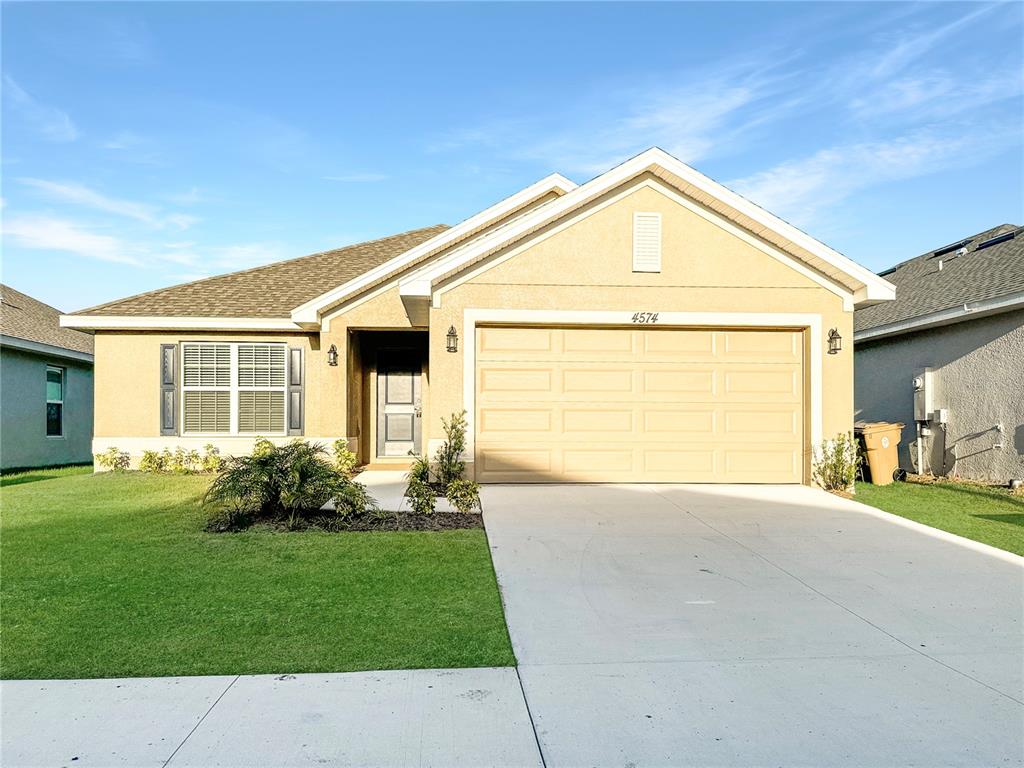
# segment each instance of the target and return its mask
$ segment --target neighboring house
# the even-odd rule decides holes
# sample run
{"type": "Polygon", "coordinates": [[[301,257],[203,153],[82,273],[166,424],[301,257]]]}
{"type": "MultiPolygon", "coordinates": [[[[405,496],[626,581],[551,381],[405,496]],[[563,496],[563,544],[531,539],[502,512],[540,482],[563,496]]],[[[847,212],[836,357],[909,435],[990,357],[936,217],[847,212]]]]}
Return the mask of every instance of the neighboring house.
{"type": "Polygon", "coordinates": [[[859,420],[904,422],[899,461],[904,468],[936,474],[995,481],[1024,478],[1024,231],[1020,226],[1005,224],[904,262],[881,274],[898,287],[896,301],[859,310],[855,317],[856,408],[859,420]],[[918,425],[923,431],[919,468],[917,438],[918,425]]]}
{"type": "Polygon", "coordinates": [[[434,451],[443,438],[442,418],[465,409],[469,426],[467,457],[470,475],[482,482],[593,481],[808,482],[812,444],[853,427],[853,307],[893,298],[891,284],[658,149],[651,149],[580,186],[556,173],[451,228],[441,225],[116,301],[62,318],[65,326],[95,330],[98,361],[96,452],[113,445],[137,457],[145,449],[213,443],[229,454],[249,451],[257,434],[282,442],[296,435],[325,442],[344,437],[364,462],[401,464],[411,452],[434,451]],[[847,343],[837,354],[827,354],[832,329],[847,343]]]}
{"type": "Polygon", "coordinates": [[[59,311],[3,284],[0,288],[0,468],[6,469],[91,462],[91,446],[93,435],[93,335],[61,326],[59,311]]]}

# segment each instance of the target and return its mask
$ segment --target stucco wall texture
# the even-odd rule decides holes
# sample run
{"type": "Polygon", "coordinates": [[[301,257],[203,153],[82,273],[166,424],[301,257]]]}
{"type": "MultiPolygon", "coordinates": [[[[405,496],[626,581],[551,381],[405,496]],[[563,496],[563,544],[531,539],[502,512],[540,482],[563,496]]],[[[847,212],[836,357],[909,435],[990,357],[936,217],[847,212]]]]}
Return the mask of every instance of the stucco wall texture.
{"type": "Polygon", "coordinates": [[[4,347],[0,353],[0,391],[4,407],[0,410],[0,468],[6,469],[89,462],[92,458],[91,447],[93,432],[93,370],[90,364],[62,358],[51,357],[4,347]],[[64,407],[64,435],[60,437],[46,437],[46,370],[48,364],[65,368],[64,407]]]}
{"type": "Polygon", "coordinates": [[[1024,311],[1015,311],[887,339],[857,344],[855,352],[855,418],[870,421],[897,421],[905,424],[900,447],[900,464],[906,469],[916,470],[915,429],[911,380],[915,373],[928,366],[934,370],[934,408],[947,408],[949,413],[945,430],[932,423],[932,434],[923,441],[924,471],[973,479],[1001,482],[1024,477],[1024,311]]]}

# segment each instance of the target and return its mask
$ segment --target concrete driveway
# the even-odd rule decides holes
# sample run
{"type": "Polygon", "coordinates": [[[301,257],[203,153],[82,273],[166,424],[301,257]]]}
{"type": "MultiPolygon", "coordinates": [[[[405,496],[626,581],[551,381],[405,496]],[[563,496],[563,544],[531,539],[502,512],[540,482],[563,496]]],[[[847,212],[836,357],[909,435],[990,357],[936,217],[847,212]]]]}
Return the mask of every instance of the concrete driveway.
{"type": "Polygon", "coordinates": [[[1024,765],[1024,687],[1022,683],[1024,587],[1021,564],[901,525],[860,505],[803,487],[727,486],[486,486],[485,519],[529,710],[547,766],[945,766],[1024,765]]]}

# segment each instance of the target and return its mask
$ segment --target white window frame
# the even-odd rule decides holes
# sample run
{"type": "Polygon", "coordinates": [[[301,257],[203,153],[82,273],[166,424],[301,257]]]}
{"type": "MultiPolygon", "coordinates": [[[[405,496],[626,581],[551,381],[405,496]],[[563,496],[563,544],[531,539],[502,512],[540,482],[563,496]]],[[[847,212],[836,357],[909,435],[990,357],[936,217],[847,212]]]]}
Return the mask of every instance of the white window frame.
{"type": "Polygon", "coordinates": [[[45,424],[44,425],[44,433],[47,439],[65,439],[65,433],[64,427],[65,423],[65,416],[64,409],[65,405],[67,374],[66,368],[55,365],[47,364],[45,368],[46,374],[45,383],[49,383],[48,376],[50,371],[56,371],[60,374],[61,380],[61,400],[51,400],[48,393],[45,394],[45,400],[47,407],[51,404],[58,404],[61,406],[60,413],[60,430],[59,434],[53,435],[49,434],[45,424]]]}
{"type": "Polygon", "coordinates": [[[180,342],[180,376],[181,386],[179,394],[180,416],[180,432],[183,437],[251,437],[256,436],[283,437],[288,435],[289,414],[288,379],[288,350],[286,342],[248,341],[221,341],[204,340],[180,342]],[[285,353],[285,377],[283,386],[239,386],[238,348],[243,345],[260,345],[277,346],[283,348],[285,353]],[[243,391],[282,391],[284,400],[284,415],[282,431],[252,432],[240,432],[239,427],[239,393],[243,391]],[[226,391],[230,393],[229,420],[229,430],[225,432],[191,432],[185,430],[185,394],[192,391],[226,391]],[[191,345],[225,345],[229,346],[230,372],[229,386],[185,385],[185,347],[191,345]]]}

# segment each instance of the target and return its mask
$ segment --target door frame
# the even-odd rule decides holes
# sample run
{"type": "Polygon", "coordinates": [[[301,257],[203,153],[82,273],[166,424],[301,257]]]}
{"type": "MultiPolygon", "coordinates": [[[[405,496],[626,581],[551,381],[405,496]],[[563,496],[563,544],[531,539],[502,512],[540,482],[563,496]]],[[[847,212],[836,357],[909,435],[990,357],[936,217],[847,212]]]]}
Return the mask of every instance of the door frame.
{"type": "Polygon", "coordinates": [[[468,425],[466,455],[475,457],[475,419],[477,375],[476,356],[477,326],[482,325],[525,325],[544,326],[575,325],[593,327],[626,327],[646,329],[679,328],[724,328],[737,327],[796,330],[805,332],[805,386],[809,389],[806,407],[810,410],[806,422],[804,453],[822,441],[822,315],[814,313],[744,313],[660,311],[656,308],[645,308],[643,312],[658,314],[657,323],[638,323],[633,320],[634,311],[503,309],[466,308],[463,312],[464,363],[463,374],[463,400],[468,425]]]}

